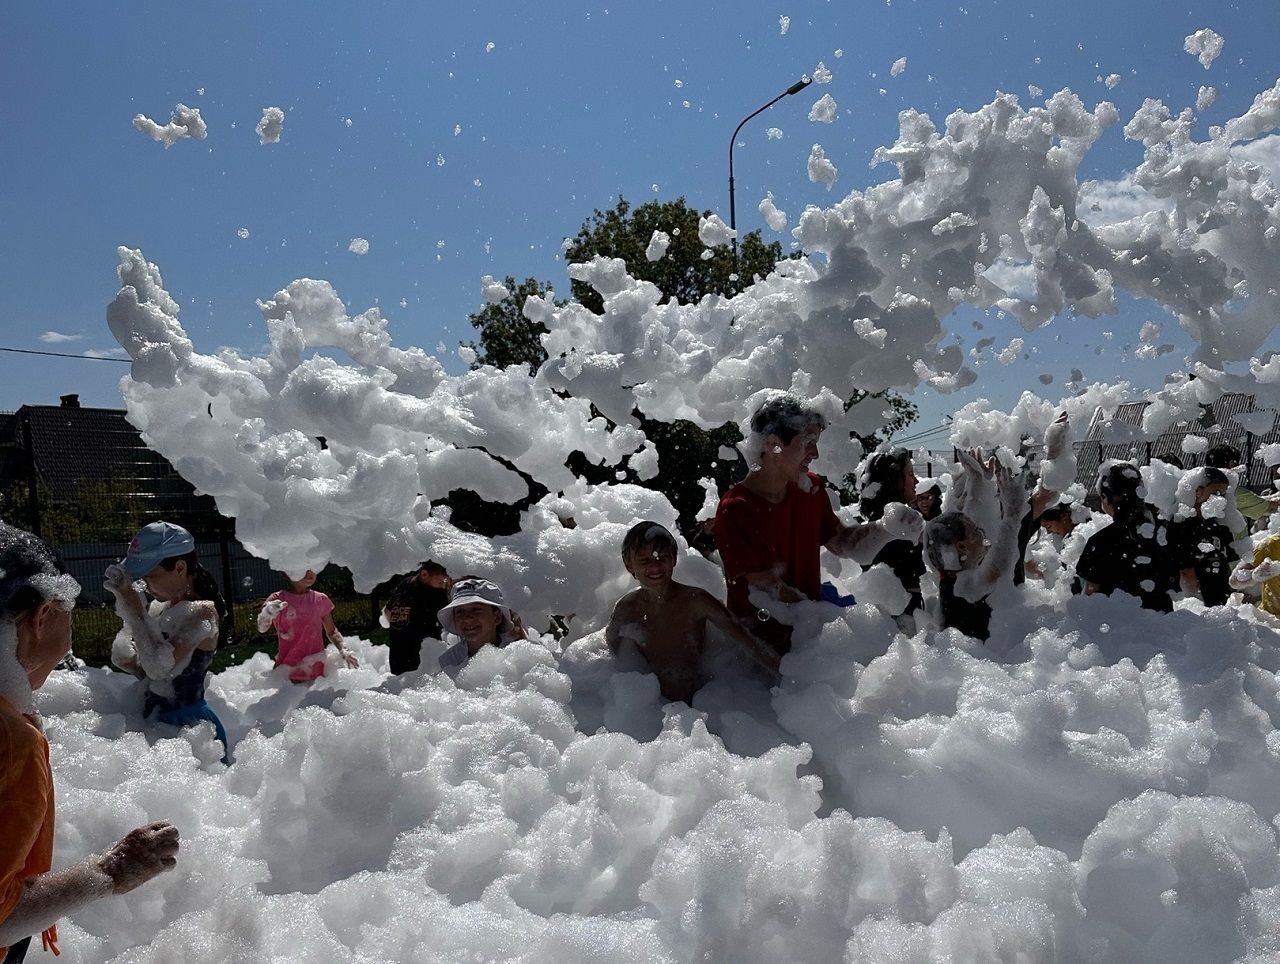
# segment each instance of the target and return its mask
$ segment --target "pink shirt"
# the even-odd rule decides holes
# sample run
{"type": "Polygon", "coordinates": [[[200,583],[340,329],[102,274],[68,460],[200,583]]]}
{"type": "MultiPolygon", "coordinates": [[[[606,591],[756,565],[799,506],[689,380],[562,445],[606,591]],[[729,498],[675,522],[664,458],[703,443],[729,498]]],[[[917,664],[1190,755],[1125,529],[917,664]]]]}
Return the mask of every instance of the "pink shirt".
{"type": "Polygon", "coordinates": [[[288,665],[296,668],[290,672],[290,679],[296,681],[308,681],[326,674],[323,661],[318,660],[308,667],[297,667],[305,658],[324,651],[325,639],[322,619],[333,611],[334,605],[326,594],[312,589],[302,595],[287,591],[279,591],[271,594],[266,601],[283,600],[287,606],[273,618],[273,625],[278,635],[279,647],[274,666],[288,665]]]}

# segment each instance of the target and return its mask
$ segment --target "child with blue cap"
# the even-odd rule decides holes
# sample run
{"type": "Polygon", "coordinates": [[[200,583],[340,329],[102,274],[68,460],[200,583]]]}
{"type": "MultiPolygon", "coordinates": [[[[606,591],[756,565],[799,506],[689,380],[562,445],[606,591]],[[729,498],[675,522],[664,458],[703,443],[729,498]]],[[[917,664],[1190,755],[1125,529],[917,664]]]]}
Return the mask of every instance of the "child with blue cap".
{"type": "Polygon", "coordinates": [[[175,523],[160,521],[144,526],[133,539],[123,560],[106,568],[104,586],[116,597],[115,609],[125,624],[112,646],[112,662],[119,668],[145,679],[144,715],[175,726],[189,726],[204,721],[211,723],[224,749],[223,763],[228,763],[226,732],[221,722],[205,700],[205,678],[224,632],[222,625],[228,609],[211,574],[198,562],[193,535],[175,523]],[[149,606],[134,584],[141,580],[154,601],[149,606]]]}

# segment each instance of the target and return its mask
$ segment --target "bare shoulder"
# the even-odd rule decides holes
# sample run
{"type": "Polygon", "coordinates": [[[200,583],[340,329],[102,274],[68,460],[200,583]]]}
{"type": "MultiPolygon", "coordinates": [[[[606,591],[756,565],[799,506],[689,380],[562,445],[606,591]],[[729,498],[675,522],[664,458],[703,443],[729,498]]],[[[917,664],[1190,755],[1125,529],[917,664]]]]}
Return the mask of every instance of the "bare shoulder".
{"type": "Polygon", "coordinates": [[[614,605],[613,612],[613,618],[625,617],[630,612],[635,609],[640,592],[638,589],[629,592],[620,597],[614,605]]]}
{"type": "Polygon", "coordinates": [[[681,584],[682,600],[688,605],[702,613],[717,612],[724,608],[720,600],[704,589],[698,587],[681,584]]]}

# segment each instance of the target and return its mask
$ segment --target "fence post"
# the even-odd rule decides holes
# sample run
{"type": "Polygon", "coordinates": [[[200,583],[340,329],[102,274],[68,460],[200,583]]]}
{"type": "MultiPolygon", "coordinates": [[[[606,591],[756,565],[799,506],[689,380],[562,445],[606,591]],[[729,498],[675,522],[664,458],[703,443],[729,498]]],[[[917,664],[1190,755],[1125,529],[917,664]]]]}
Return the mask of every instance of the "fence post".
{"type": "Polygon", "coordinates": [[[38,491],[38,473],[34,455],[34,448],[32,431],[29,411],[23,411],[24,446],[27,465],[28,499],[28,509],[30,516],[31,531],[38,537],[43,538],[40,514],[40,507],[38,491]]]}
{"type": "Polygon", "coordinates": [[[231,522],[223,517],[219,516],[218,532],[221,567],[226,598],[228,605],[231,624],[231,631],[233,636],[236,628],[235,615],[236,588],[233,575],[231,553],[232,548],[230,534],[231,522]]]}

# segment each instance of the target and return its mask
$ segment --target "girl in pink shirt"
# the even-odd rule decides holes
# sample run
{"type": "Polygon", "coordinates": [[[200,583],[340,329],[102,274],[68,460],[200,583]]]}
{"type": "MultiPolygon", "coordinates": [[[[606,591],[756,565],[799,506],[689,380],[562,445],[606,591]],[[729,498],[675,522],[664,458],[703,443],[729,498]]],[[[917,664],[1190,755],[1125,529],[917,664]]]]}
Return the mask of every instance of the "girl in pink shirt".
{"type": "Polygon", "coordinates": [[[258,630],[264,633],[274,626],[280,643],[274,666],[290,666],[289,679],[294,682],[309,682],[325,674],[325,665],[322,659],[307,659],[323,652],[326,636],[342,654],[347,667],[358,667],[357,658],[345,649],[342,636],[332,619],[333,603],[327,595],[312,588],[316,580],[316,573],[309,569],[300,580],[290,581],[290,589],[271,593],[258,617],[258,630]]]}

